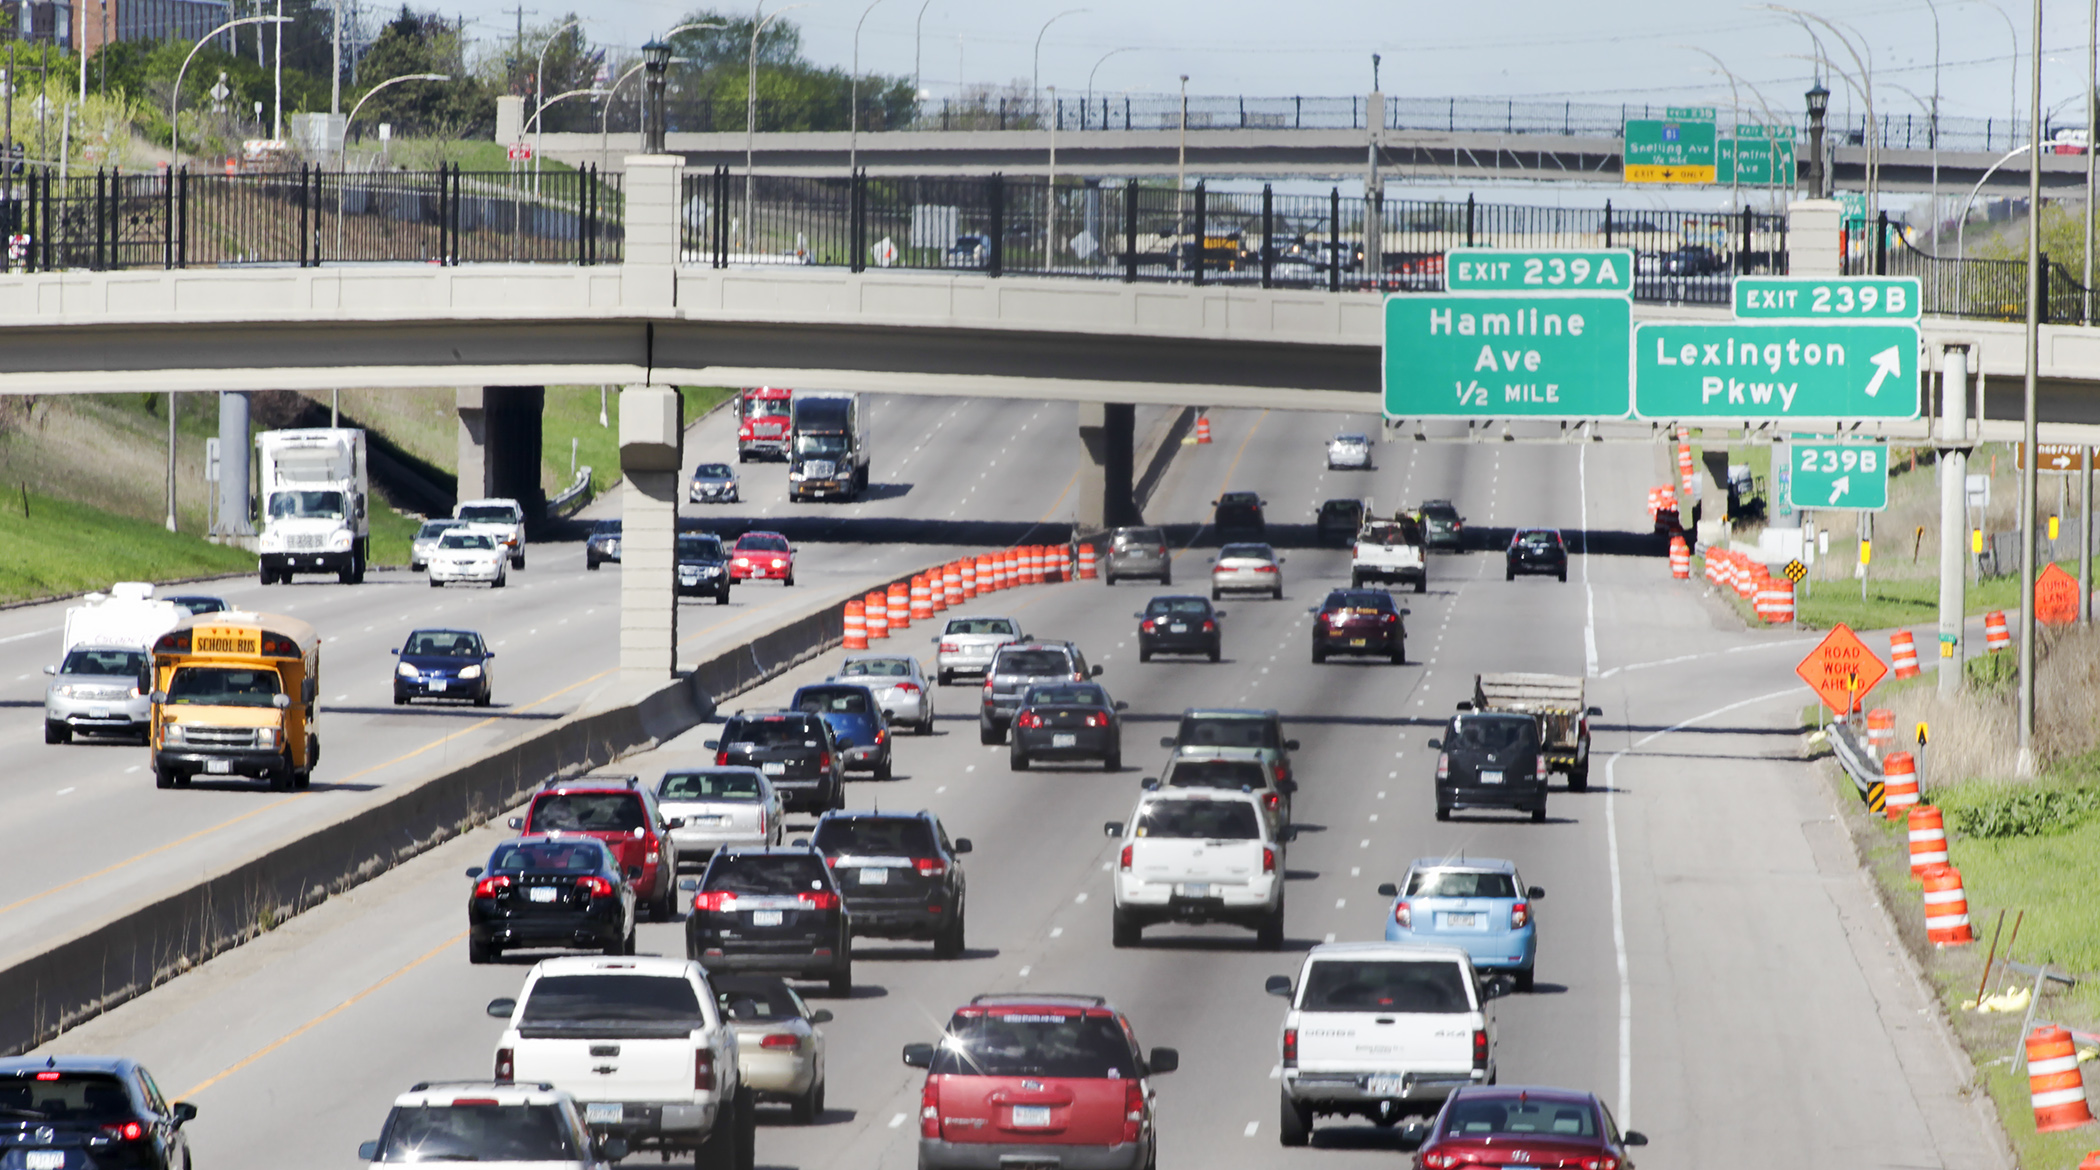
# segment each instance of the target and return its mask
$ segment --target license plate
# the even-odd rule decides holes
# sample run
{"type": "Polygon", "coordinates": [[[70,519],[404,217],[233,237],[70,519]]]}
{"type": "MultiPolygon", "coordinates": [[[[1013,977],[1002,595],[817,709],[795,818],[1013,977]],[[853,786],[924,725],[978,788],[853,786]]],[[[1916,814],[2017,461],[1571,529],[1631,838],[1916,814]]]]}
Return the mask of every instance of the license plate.
{"type": "Polygon", "coordinates": [[[1480,783],[1485,784],[1503,784],[1504,776],[1503,771],[1488,771],[1484,770],[1479,773],[1480,783]]]}
{"type": "Polygon", "coordinates": [[[231,761],[212,759],[205,762],[205,771],[209,774],[222,775],[231,773],[231,761]]]}
{"type": "Polygon", "coordinates": [[[528,887],[528,900],[535,903],[552,903],[556,901],[558,892],[554,887],[544,886],[528,887]]]}
{"type": "Polygon", "coordinates": [[[428,684],[428,689],[434,693],[438,693],[446,691],[448,685],[446,681],[442,680],[431,680],[428,684]]]}
{"type": "Polygon", "coordinates": [[[1477,913],[1451,913],[1445,915],[1445,921],[1447,926],[1454,929],[1477,929],[1481,924],[1481,915],[1477,913]]]}
{"type": "Polygon", "coordinates": [[[784,911],[779,910],[755,910],[750,913],[752,926],[778,926],[782,924],[784,911]]]}
{"type": "Polygon", "coordinates": [[[860,885],[886,885],[888,880],[888,869],[884,867],[864,867],[858,870],[860,885]]]}
{"type": "Polygon", "coordinates": [[[785,764],[778,762],[768,762],[761,765],[762,775],[783,775],[786,770],[785,764]]]}
{"type": "Polygon", "coordinates": [[[1076,733],[1052,733],[1052,748],[1067,748],[1076,746],[1076,733]]]}
{"type": "Polygon", "coordinates": [[[587,1124],[619,1124],[624,1122],[624,1107],[622,1103],[598,1103],[594,1102],[585,1104],[585,1119],[587,1124]]]}
{"type": "Polygon", "coordinates": [[[1349,644],[1353,647],[1362,647],[1367,645],[1367,638],[1355,638],[1350,640],[1349,644]]]}
{"type": "Polygon", "coordinates": [[[1176,890],[1178,895],[1184,898],[1207,898],[1211,896],[1211,883],[1183,883],[1177,885],[1176,890]]]}
{"type": "Polygon", "coordinates": [[[1169,627],[1170,632],[1175,633],[1186,633],[1188,628],[1185,623],[1172,623],[1169,627]]]}
{"type": "Polygon", "coordinates": [[[1037,1128],[1048,1127],[1051,1123],[1051,1108],[1047,1106],[1018,1106],[1012,1106],[1012,1126],[1016,1128],[1032,1127],[1037,1128]]]}
{"type": "Polygon", "coordinates": [[[1366,1092],[1371,1095],[1381,1097],[1396,1097],[1402,1094],[1405,1088],[1403,1078],[1395,1075],[1375,1075],[1368,1078],[1366,1084],[1366,1092]]]}
{"type": "Polygon", "coordinates": [[[106,707],[90,707],[90,717],[96,719],[108,719],[110,710],[106,707]]]}
{"type": "Polygon", "coordinates": [[[65,1155],[63,1151],[40,1150],[24,1152],[24,1170],[63,1170],[65,1163],[65,1155]]]}

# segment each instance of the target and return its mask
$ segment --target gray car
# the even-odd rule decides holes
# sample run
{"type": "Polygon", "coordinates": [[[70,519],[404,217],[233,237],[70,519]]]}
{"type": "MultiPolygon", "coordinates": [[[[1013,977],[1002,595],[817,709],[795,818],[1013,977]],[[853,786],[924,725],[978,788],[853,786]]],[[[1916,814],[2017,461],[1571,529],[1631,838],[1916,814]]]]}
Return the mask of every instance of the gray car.
{"type": "Polygon", "coordinates": [[[1281,566],[1284,561],[1268,544],[1238,543],[1225,545],[1214,559],[1211,575],[1211,600],[1219,600],[1227,591],[1267,593],[1274,599],[1281,600],[1283,596],[1281,566]]]}
{"type": "Polygon", "coordinates": [[[918,661],[904,655],[867,654],[848,656],[832,680],[865,685],[874,692],[880,705],[889,712],[891,725],[911,724],[918,735],[932,735],[935,716],[933,694],[918,661]]]}
{"type": "Polygon", "coordinates": [[[951,685],[957,674],[983,675],[1000,646],[1020,640],[1024,635],[1020,623],[1009,617],[971,615],[949,618],[944,630],[931,639],[937,646],[936,673],[939,686],[951,685]]]}
{"type": "Polygon", "coordinates": [[[1360,433],[1340,433],[1327,443],[1327,465],[1329,469],[1351,469],[1372,470],[1371,442],[1368,436],[1360,433]]]}
{"type": "Polygon", "coordinates": [[[439,541],[445,532],[465,526],[465,521],[440,518],[425,521],[412,538],[410,571],[422,572],[428,564],[432,553],[438,546],[439,541]]]}
{"type": "Polygon", "coordinates": [[[1112,586],[1120,579],[1135,577],[1155,579],[1163,586],[1172,585],[1172,554],[1165,535],[1161,529],[1149,527],[1127,527],[1115,530],[1110,539],[1102,567],[1105,583],[1112,586]]]}
{"type": "Polygon", "coordinates": [[[122,735],[146,742],[150,732],[150,687],[147,683],[150,656],[144,648],[83,645],[70,650],[61,664],[44,668],[54,679],[46,690],[45,743],[68,744],[75,732],[122,735]]]}
{"type": "Polygon", "coordinates": [[[696,466],[689,485],[689,501],[695,503],[727,503],[740,502],[739,481],[734,469],[727,463],[703,463],[696,466]]]}
{"type": "Polygon", "coordinates": [[[1100,676],[1101,667],[1089,667],[1076,644],[1069,642],[1025,642],[1001,646],[986,672],[987,684],[982,693],[980,716],[981,743],[988,744],[1004,743],[1009,729],[1027,691],[1037,684],[1083,681],[1100,676]]]}

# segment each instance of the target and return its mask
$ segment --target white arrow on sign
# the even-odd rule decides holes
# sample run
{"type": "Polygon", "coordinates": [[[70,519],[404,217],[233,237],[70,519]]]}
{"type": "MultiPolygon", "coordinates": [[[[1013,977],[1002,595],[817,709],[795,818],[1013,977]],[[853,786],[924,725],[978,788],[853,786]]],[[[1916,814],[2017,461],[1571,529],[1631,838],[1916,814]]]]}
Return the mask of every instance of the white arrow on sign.
{"type": "Polygon", "coordinates": [[[1901,348],[1893,346],[1870,358],[1877,370],[1865,388],[1865,394],[1870,397],[1876,396],[1884,380],[1893,375],[1900,375],[1902,369],[1901,348]]]}
{"type": "Polygon", "coordinates": [[[1829,503],[1834,506],[1849,490],[1849,475],[1839,477],[1832,482],[1832,490],[1829,503]]]}

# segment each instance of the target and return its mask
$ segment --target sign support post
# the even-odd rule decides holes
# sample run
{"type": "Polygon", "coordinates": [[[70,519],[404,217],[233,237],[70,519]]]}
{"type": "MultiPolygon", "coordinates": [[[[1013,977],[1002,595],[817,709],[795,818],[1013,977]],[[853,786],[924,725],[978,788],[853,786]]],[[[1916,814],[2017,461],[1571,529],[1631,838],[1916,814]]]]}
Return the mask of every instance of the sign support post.
{"type": "Polygon", "coordinates": [[[1964,562],[1968,548],[1966,479],[1968,378],[1966,349],[1951,348],[1944,351],[1938,436],[1940,491],[1940,542],[1938,694],[1951,697],[1962,689],[1965,656],[1963,642],[1966,575],[1964,562]]]}

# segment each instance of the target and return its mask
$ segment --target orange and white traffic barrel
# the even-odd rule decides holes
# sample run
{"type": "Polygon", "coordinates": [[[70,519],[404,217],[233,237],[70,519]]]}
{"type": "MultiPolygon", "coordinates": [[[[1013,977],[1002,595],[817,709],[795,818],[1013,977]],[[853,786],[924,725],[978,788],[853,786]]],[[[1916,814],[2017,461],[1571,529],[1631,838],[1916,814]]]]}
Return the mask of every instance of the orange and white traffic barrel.
{"type": "Polygon", "coordinates": [[[1994,653],[2009,648],[2011,644],[2011,638],[2005,614],[2001,611],[1989,611],[1985,616],[1986,652],[1994,653]]]}
{"type": "Polygon", "coordinates": [[[1942,814],[1935,806],[1919,805],[1910,809],[1907,820],[1910,867],[1913,878],[1919,877],[1924,870],[1934,865],[1945,865],[1948,860],[1946,839],[1942,814]]]}
{"type": "Polygon", "coordinates": [[[958,563],[957,574],[958,587],[964,600],[976,597],[980,591],[978,575],[978,557],[965,557],[958,563]]]}
{"type": "Polygon", "coordinates": [[[849,600],[844,605],[844,623],[843,648],[847,650],[867,650],[869,645],[865,619],[865,611],[863,603],[857,600],[849,600]]]}
{"type": "Polygon", "coordinates": [[[935,609],[958,605],[963,600],[962,583],[963,562],[953,560],[942,568],[943,599],[935,609]]]}
{"type": "Polygon", "coordinates": [[[1896,820],[1905,816],[1908,810],[1920,802],[1919,788],[1915,771],[1915,757],[1908,751],[1897,751],[1889,753],[1883,764],[1884,802],[1887,819],[1896,820]]]}
{"type": "Polygon", "coordinates": [[[868,637],[871,641],[889,637],[889,624],[886,593],[880,591],[870,591],[863,600],[865,623],[868,637]]]}
{"type": "Polygon", "coordinates": [[[913,576],[910,586],[910,613],[912,621],[921,621],[930,620],[934,613],[931,587],[925,574],[913,576]]]}
{"type": "Polygon", "coordinates": [[[1688,580],[1690,575],[1690,554],[1688,545],[1682,536],[1673,535],[1670,542],[1669,555],[1669,562],[1673,579],[1688,580]]]}
{"type": "Polygon", "coordinates": [[[1695,465],[1689,444],[1680,442],[1677,451],[1677,459],[1682,489],[1688,496],[1696,489],[1695,465]]]}
{"type": "Polygon", "coordinates": [[[1891,655],[1895,678],[1902,679],[1917,677],[1920,672],[1913,635],[1908,630],[1898,630],[1891,635],[1891,655]]]}
{"type": "Polygon", "coordinates": [[[999,558],[999,574],[1002,588],[1016,588],[1023,583],[1021,569],[1021,555],[1018,549],[1009,548],[999,558]]]}
{"type": "Polygon", "coordinates": [[[1753,600],[1758,587],[1758,577],[1764,566],[1750,562],[1745,558],[1738,562],[1735,580],[1735,589],[1740,599],[1753,600]]]}
{"type": "Polygon", "coordinates": [[[1211,444],[1213,440],[1210,423],[1206,415],[1198,418],[1196,428],[1196,434],[1195,443],[1200,444],[1211,444]]]}
{"type": "Polygon", "coordinates": [[[886,604],[886,616],[891,630],[900,631],[909,628],[912,619],[911,608],[911,592],[909,584],[905,581],[895,581],[888,586],[886,604]]]}
{"type": "Polygon", "coordinates": [[[2030,1032],[2025,1041],[2031,1101],[2038,1133],[2073,1128],[2090,1123],[2093,1119],[2086,1101],[2073,1036],[2068,1030],[2052,1025],[2043,1025],[2030,1032]]]}
{"type": "Polygon", "coordinates": [[[1022,584],[1041,584],[1044,579],[1043,565],[1044,559],[1044,550],[1042,546],[1030,545],[1019,549],[1022,584]]]}
{"type": "Polygon", "coordinates": [[[998,554],[988,554],[979,558],[979,583],[980,593],[1001,591],[1006,584],[1002,570],[1003,558],[998,554]]]}
{"type": "Polygon", "coordinates": [[[1866,713],[1867,746],[1876,759],[1880,759],[1894,744],[1895,730],[1895,716],[1892,710],[1884,708],[1874,708],[1866,713]]]}
{"type": "Polygon", "coordinates": [[[1922,897],[1928,939],[1937,946],[1970,944],[1974,941],[1974,933],[1969,920],[1965,893],[1959,871],[1950,865],[1935,865],[1926,868],[1919,876],[1924,888],[1922,897]]]}
{"type": "Polygon", "coordinates": [[[1774,579],[1768,579],[1765,583],[1774,597],[1768,619],[1772,624],[1790,624],[1796,619],[1796,595],[1795,582],[1784,576],[1774,579]]]}
{"type": "Polygon", "coordinates": [[[1078,550],[1078,566],[1077,575],[1080,580],[1097,579],[1097,556],[1095,546],[1091,543],[1082,543],[1078,550]]]}

